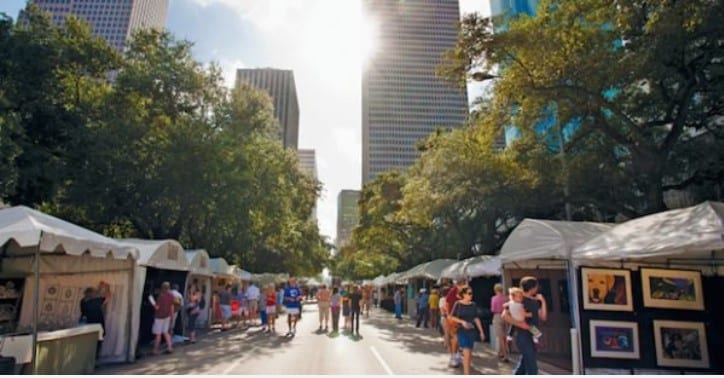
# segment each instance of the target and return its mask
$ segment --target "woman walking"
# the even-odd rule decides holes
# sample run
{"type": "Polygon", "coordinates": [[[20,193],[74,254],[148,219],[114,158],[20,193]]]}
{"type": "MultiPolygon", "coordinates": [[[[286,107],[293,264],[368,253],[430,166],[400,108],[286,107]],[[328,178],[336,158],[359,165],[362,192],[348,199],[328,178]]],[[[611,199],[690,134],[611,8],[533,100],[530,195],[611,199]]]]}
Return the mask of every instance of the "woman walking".
{"type": "Polygon", "coordinates": [[[493,315],[492,325],[496,336],[498,347],[498,358],[503,362],[509,362],[509,356],[508,345],[506,340],[507,330],[507,326],[505,322],[502,318],[503,306],[509,298],[504,294],[503,287],[499,282],[493,286],[495,294],[491,299],[491,311],[493,315]]]}
{"type": "Polygon", "coordinates": [[[265,301],[267,320],[268,325],[267,332],[276,333],[275,324],[276,318],[277,300],[277,296],[274,284],[271,284],[265,288],[265,301]]]}
{"type": "Polygon", "coordinates": [[[189,301],[186,308],[187,314],[187,329],[189,332],[189,343],[196,343],[196,330],[197,322],[198,318],[201,313],[200,300],[201,302],[201,293],[195,285],[191,285],[189,292],[189,301]]]}
{"type": "Polygon", "coordinates": [[[339,325],[340,309],[342,300],[342,296],[339,294],[339,290],[337,287],[333,287],[330,303],[332,322],[332,329],[335,334],[339,332],[339,325]]]}
{"type": "Polygon", "coordinates": [[[461,299],[456,302],[453,307],[449,316],[451,320],[459,325],[457,328],[457,336],[459,348],[463,350],[463,369],[465,375],[469,375],[471,366],[472,352],[475,340],[475,326],[479,331],[481,341],[485,341],[485,334],[480,320],[477,316],[477,308],[475,302],[472,301],[473,293],[470,287],[465,286],[460,291],[460,295],[461,299]]]}

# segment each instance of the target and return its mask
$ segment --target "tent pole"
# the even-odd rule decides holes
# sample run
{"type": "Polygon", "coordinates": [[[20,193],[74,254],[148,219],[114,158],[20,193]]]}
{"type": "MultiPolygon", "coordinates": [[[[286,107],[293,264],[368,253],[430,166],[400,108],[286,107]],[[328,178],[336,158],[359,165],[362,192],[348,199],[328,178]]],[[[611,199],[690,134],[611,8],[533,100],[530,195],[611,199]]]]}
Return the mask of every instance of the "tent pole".
{"type": "Polygon", "coordinates": [[[37,367],[38,369],[37,356],[37,340],[38,332],[39,310],[39,279],[40,275],[39,273],[40,265],[39,261],[40,257],[40,247],[43,236],[43,231],[41,230],[34,258],[34,278],[33,307],[33,326],[31,359],[32,361],[32,370],[34,375],[38,374],[37,367]]]}

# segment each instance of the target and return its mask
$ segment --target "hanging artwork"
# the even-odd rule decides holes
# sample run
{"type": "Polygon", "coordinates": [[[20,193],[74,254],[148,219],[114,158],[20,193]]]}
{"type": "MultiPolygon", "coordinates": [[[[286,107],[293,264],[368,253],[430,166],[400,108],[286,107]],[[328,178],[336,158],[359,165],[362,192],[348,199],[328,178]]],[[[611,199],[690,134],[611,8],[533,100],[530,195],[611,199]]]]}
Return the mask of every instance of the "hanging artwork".
{"type": "Polygon", "coordinates": [[[633,305],[630,270],[591,268],[581,268],[582,291],[583,307],[586,310],[627,311],[633,311],[633,305]]]}
{"type": "Polygon", "coordinates": [[[591,357],[608,358],[635,359],[640,358],[639,349],[638,325],[634,322],[596,320],[590,320],[590,343],[591,357]]]}
{"type": "Polygon", "coordinates": [[[642,285],[644,304],[645,307],[691,310],[704,310],[704,303],[702,287],[701,273],[697,271],[673,270],[641,268],[642,285]]]}
{"type": "Polygon", "coordinates": [[[704,323],[698,322],[672,321],[662,320],[654,320],[654,334],[657,362],[658,366],[675,367],[708,368],[709,366],[708,348],[705,328],[704,323]]]}

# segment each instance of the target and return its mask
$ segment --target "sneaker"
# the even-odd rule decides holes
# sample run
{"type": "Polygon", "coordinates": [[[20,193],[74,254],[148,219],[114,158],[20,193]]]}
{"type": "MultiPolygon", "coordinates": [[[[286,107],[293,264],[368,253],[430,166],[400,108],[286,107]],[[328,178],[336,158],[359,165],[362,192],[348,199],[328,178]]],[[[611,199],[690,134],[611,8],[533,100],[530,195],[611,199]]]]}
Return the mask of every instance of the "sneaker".
{"type": "Polygon", "coordinates": [[[452,368],[456,368],[460,366],[460,363],[453,357],[451,357],[448,366],[452,368]]]}

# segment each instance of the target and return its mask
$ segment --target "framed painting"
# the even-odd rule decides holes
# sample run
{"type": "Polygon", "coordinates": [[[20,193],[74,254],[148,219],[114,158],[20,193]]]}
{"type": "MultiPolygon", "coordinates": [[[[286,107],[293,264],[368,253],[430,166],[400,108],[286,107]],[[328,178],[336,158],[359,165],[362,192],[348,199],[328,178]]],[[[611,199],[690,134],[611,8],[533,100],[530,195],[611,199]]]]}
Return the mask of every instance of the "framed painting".
{"type": "Polygon", "coordinates": [[[708,348],[704,323],[697,322],[654,320],[654,335],[657,363],[659,366],[672,367],[709,368],[708,348]]]}
{"type": "Polygon", "coordinates": [[[631,281],[631,275],[629,270],[597,268],[581,268],[583,309],[588,310],[627,311],[633,311],[633,303],[631,281]]]}
{"type": "Polygon", "coordinates": [[[640,359],[638,329],[638,324],[634,322],[595,320],[590,320],[590,345],[591,357],[602,358],[635,359],[640,359]]]}
{"type": "Polygon", "coordinates": [[[697,271],[641,268],[642,285],[644,306],[647,307],[673,309],[696,310],[704,310],[704,303],[702,285],[701,273],[697,271]]]}

